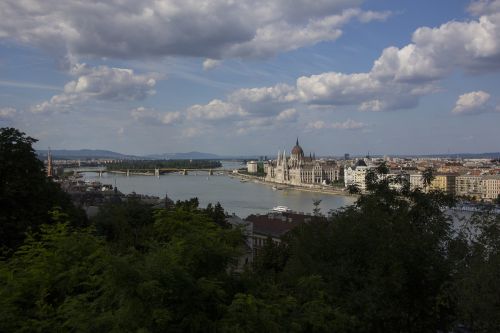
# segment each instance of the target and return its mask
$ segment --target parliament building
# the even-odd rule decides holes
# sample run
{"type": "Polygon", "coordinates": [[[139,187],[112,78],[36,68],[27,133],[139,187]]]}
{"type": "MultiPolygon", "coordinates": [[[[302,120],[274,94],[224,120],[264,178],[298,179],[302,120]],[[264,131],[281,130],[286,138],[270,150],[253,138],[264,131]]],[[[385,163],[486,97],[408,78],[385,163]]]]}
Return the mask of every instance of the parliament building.
{"type": "Polygon", "coordinates": [[[288,158],[285,151],[278,153],[277,159],[267,164],[266,177],[266,181],[292,185],[324,185],[341,180],[343,170],[335,161],[327,160],[317,160],[314,155],[305,156],[297,138],[296,144],[292,149],[288,158]]]}

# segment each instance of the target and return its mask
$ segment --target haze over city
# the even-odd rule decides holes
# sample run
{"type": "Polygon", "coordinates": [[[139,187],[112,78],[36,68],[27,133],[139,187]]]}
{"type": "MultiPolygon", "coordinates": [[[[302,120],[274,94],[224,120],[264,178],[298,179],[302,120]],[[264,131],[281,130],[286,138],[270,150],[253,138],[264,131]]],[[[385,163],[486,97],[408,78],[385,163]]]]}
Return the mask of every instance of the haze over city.
{"type": "Polygon", "coordinates": [[[322,155],[363,154],[426,154],[498,151],[500,111],[500,1],[468,1],[460,0],[430,1],[390,0],[296,1],[293,6],[283,0],[253,1],[173,1],[131,0],[112,3],[3,0],[0,7],[0,125],[16,127],[38,139],[37,149],[108,149],[127,154],[145,154],[196,150],[224,155],[267,154],[290,147],[298,135],[305,149],[322,155]]]}

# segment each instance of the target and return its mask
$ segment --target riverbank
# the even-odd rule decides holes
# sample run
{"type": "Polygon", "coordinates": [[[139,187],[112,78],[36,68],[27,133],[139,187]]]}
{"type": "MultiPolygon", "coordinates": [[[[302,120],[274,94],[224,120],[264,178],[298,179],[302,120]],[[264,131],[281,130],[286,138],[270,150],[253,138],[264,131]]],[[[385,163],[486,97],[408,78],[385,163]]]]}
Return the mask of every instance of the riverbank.
{"type": "Polygon", "coordinates": [[[358,197],[360,196],[356,194],[351,194],[346,191],[342,189],[328,188],[323,186],[311,185],[292,185],[266,181],[263,177],[254,176],[246,174],[238,173],[234,173],[229,176],[234,177],[243,180],[252,181],[260,184],[273,186],[277,188],[277,190],[285,190],[289,189],[294,190],[309,192],[339,196],[358,197]]]}

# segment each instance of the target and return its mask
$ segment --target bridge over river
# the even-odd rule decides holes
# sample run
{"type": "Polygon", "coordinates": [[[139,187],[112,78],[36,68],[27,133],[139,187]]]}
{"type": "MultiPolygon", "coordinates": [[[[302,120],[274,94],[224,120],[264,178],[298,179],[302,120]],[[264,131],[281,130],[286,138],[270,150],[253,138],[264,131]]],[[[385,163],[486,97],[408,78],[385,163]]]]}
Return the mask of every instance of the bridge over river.
{"type": "Polygon", "coordinates": [[[87,172],[99,173],[100,176],[104,173],[116,173],[130,175],[146,175],[159,176],[163,174],[174,173],[179,173],[185,175],[191,172],[205,172],[212,176],[215,173],[226,174],[232,172],[226,169],[220,168],[215,169],[207,168],[198,168],[200,169],[192,168],[165,168],[125,169],[109,170],[105,167],[82,167],[78,168],[68,168],[64,170],[76,173],[89,173],[87,172]]]}

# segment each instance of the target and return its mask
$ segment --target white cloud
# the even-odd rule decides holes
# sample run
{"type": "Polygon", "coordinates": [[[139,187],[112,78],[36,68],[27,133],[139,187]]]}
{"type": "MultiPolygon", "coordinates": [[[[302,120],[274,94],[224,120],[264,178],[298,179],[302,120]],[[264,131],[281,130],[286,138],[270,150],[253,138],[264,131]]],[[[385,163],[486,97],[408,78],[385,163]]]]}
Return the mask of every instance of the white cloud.
{"type": "Polygon", "coordinates": [[[308,123],[306,127],[308,129],[315,130],[330,129],[353,130],[359,130],[367,127],[367,125],[366,124],[361,122],[357,122],[351,119],[349,119],[343,122],[338,122],[328,123],[324,121],[320,120],[308,123]]]}
{"type": "Polygon", "coordinates": [[[444,24],[437,28],[422,27],[413,32],[412,43],[400,49],[393,47],[385,49],[380,57],[375,62],[371,72],[376,78],[384,81],[391,80],[398,82],[427,82],[441,79],[457,69],[474,72],[482,72],[500,69],[500,13],[482,16],[477,20],[462,22],[452,21],[444,24]]]}
{"type": "Polygon", "coordinates": [[[186,110],[186,119],[191,120],[200,119],[210,121],[216,121],[224,119],[241,117],[247,114],[241,106],[234,104],[221,101],[222,100],[215,99],[204,105],[197,104],[190,107],[186,110]]]}
{"type": "Polygon", "coordinates": [[[0,121],[5,120],[9,120],[13,119],[17,112],[18,111],[14,108],[10,107],[4,107],[0,108],[0,121]]]}
{"type": "Polygon", "coordinates": [[[251,118],[243,119],[234,123],[235,128],[237,134],[242,135],[247,134],[251,132],[262,131],[269,131],[291,126],[297,122],[299,117],[299,112],[294,108],[290,108],[282,111],[275,115],[272,114],[268,115],[253,114],[251,118]]]}
{"type": "Polygon", "coordinates": [[[154,73],[150,74],[135,74],[132,69],[112,68],[105,66],[101,66],[93,68],[89,67],[84,64],[77,64],[70,70],[70,74],[76,77],[75,79],[67,83],[64,87],[63,93],[53,96],[50,100],[42,102],[31,108],[32,112],[39,113],[54,111],[67,111],[72,109],[76,105],[90,100],[97,101],[95,100],[108,101],[141,100],[155,93],[154,88],[159,75],[154,73]]]}
{"type": "Polygon", "coordinates": [[[203,69],[206,71],[214,69],[220,65],[220,61],[219,60],[211,59],[205,59],[203,63],[203,69]]]}
{"type": "Polygon", "coordinates": [[[480,15],[489,14],[497,12],[500,12],[500,0],[477,0],[479,1],[474,1],[469,5],[468,10],[471,14],[478,16],[480,15]]]}
{"type": "Polygon", "coordinates": [[[280,113],[284,108],[291,107],[293,103],[297,100],[296,88],[285,84],[279,84],[269,87],[251,88],[239,89],[232,93],[228,97],[228,102],[237,105],[239,105],[249,113],[256,115],[270,116],[280,113]]]}
{"type": "Polygon", "coordinates": [[[238,1],[214,0],[201,2],[196,0],[148,0],[92,1],[68,0],[63,2],[56,0],[32,1],[5,0],[0,3],[0,37],[42,48],[60,55],[69,54],[84,56],[129,58],[176,55],[202,57],[216,59],[231,57],[264,57],[324,41],[334,40],[341,34],[340,26],[355,18],[362,22],[387,19],[388,13],[364,12],[359,9],[363,0],[321,0],[313,1],[299,0],[292,3],[285,0],[242,0],[238,1]]]}
{"type": "MultiPolygon", "coordinates": [[[[470,115],[496,111],[494,107],[488,104],[491,96],[487,92],[481,91],[475,91],[460,95],[452,111],[452,113],[459,115],[466,114],[470,115]]],[[[497,106],[497,111],[500,106],[497,106]]]]}
{"type": "Polygon", "coordinates": [[[297,120],[298,116],[298,111],[294,108],[289,108],[291,109],[287,109],[279,113],[277,117],[276,116],[276,121],[280,122],[289,121],[293,121],[297,120]]]}
{"type": "Polygon", "coordinates": [[[297,88],[298,94],[303,102],[314,104],[326,104],[345,105],[357,103],[360,99],[364,99],[373,97],[382,90],[381,83],[373,78],[367,73],[347,74],[332,72],[318,75],[314,75],[307,77],[301,77],[297,79],[297,88]]]}
{"type": "Polygon", "coordinates": [[[385,21],[393,14],[389,11],[378,12],[374,11],[364,11],[366,12],[361,12],[358,14],[358,18],[360,22],[366,23],[372,21],[385,21]]]}
{"type": "MultiPolygon", "coordinates": [[[[452,21],[435,28],[424,27],[417,29],[413,35],[412,43],[401,48],[389,47],[384,50],[369,72],[348,74],[333,72],[297,78],[297,94],[302,102],[311,105],[357,105],[361,111],[381,111],[413,108],[417,106],[420,96],[438,91],[437,83],[457,70],[476,73],[496,71],[500,70],[500,13],[493,12],[488,15],[483,15],[479,19],[463,22],[452,21]]],[[[490,1],[488,9],[495,3],[490,1]]]]}
{"type": "Polygon", "coordinates": [[[170,125],[183,120],[181,112],[169,112],[161,113],[153,109],[146,108],[141,106],[141,107],[136,108],[131,111],[131,115],[133,119],[142,123],[150,125],[159,125],[163,124],[166,125],[170,125]]]}
{"type": "Polygon", "coordinates": [[[182,120],[182,114],[179,112],[169,112],[167,113],[166,113],[161,117],[161,121],[162,123],[167,125],[172,124],[178,121],[182,120]]]}

